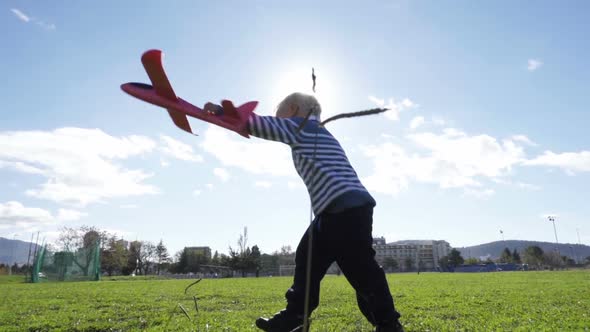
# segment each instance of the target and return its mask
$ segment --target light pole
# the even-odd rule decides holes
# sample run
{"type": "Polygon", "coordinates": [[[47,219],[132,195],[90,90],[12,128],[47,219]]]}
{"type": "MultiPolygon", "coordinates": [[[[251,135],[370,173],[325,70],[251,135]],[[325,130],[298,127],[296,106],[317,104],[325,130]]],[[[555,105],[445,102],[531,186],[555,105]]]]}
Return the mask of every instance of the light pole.
{"type": "Polygon", "coordinates": [[[506,247],[506,245],[504,235],[503,230],[498,231],[500,232],[504,246],[506,247]]]}
{"type": "Polygon", "coordinates": [[[17,234],[14,234],[13,236],[11,250],[10,259],[8,263],[9,265],[9,275],[13,275],[12,274],[13,261],[15,264],[14,251],[15,253],[16,239],[17,234]]]}
{"type": "MultiPolygon", "coordinates": [[[[578,240],[578,245],[581,246],[579,231],[579,228],[576,228],[578,240]]],[[[580,262],[581,261],[578,261],[578,265],[580,262]]],[[[583,256],[582,259],[583,261],[583,256]]]]}
{"type": "Polygon", "coordinates": [[[571,245],[569,246],[572,252],[572,256],[573,254],[572,259],[573,259],[575,264],[577,264],[577,257],[574,246],[571,245]]]}
{"type": "Polygon", "coordinates": [[[556,250],[559,255],[560,258],[561,256],[561,254],[560,253],[558,239],[556,231],[555,221],[555,217],[553,216],[548,216],[548,220],[552,222],[553,224],[554,231],[556,243],[556,250]]]}

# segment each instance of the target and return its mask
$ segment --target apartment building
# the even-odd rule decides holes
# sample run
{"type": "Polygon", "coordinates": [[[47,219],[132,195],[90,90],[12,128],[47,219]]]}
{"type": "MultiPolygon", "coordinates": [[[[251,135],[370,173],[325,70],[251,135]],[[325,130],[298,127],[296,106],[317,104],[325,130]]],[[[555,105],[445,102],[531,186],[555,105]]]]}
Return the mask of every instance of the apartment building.
{"type": "Polygon", "coordinates": [[[449,254],[451,247],[449,243],[443,240],[415,240],[399,241],[391,243],[387,243],[384,237],[374,238],[373,247],[376,252],[376,260],[388,270],[388,264],[389,258],[393,258],[398,263],[398,269],[394,270],[409,271],[418,269],[421,270],[434,270],[438,268],[440,258],[449,254]]]}

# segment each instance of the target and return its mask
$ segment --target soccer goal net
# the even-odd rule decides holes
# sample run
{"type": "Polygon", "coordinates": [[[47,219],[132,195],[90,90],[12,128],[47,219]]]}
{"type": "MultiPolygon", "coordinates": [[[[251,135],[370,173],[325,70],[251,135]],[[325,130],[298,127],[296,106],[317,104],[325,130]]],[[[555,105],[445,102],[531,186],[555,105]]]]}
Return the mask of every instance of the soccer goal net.
{"type": "Polygon", "coordinates": [[[96,281],[100,280],[100,241],[97,240],[92,243],[85,246],[74,251],[59,251],[53,252],[49,250],[47,246],[41,246],[35,255],[31,278],[32,283],[52,281],[80,281],[89,280],[96,281]]]}

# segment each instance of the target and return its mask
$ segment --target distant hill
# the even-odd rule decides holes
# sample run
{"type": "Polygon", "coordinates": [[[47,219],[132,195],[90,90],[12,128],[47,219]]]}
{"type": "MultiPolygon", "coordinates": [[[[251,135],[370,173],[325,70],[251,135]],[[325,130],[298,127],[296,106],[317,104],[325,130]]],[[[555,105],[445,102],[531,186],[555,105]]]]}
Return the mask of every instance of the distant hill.
{"type": "MultiPolygon", "coordinates": [[[[490,255],[492,260],[499,258],[503,250],[507,247],[512,251],[515,249],[521,254],[523,253],[526,247],[533,246],[538,246],[545,252],[555,250],[556,243],[546,242],[515,240],[508,240],[504,241],[497,241],[489,243],[467,247],[455,248],[460,251],[462,256],[466,258],[472,257],[477,258],[490,255]]],[[[559,250],[562,255],[575,259],[574,254],[581,260],[583,260],[590,255],[590,246],[565,243],[563,244],[559,244],[559,250]]]]}
{"type": "MultiPolygon", "coordinates": [[[[0,237],[0,263],[8,264],[6,263],[14,264],[15,261],[20,265],[27,263],[27,256],[29,252],[30,242],[24,242],[26,241],[8,239],[0,237]]],[[[35,246],[33,243],[31,250],[35,250],[35,246]]]]}

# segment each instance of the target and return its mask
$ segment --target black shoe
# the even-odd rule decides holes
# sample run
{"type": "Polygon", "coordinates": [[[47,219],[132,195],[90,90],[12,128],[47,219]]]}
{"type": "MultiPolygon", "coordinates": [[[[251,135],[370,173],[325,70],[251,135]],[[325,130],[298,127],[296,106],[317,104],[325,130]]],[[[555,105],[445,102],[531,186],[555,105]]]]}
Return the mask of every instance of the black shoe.
{"type": "Polygon", "coordinates": [[[269,332],[303,332],[303,316],[290,313],[286,310],[282,310],[269,319],[261,317],[256,320],[256,326],[264,331],[269,332]]]}
{"type": "Polygon", "coordinates": [[[378,325],[375,330],[375,332],[404,332],[403,325],[402,327],[401,323],[397,320],[394,321],[389,323],[378,325]]]}

